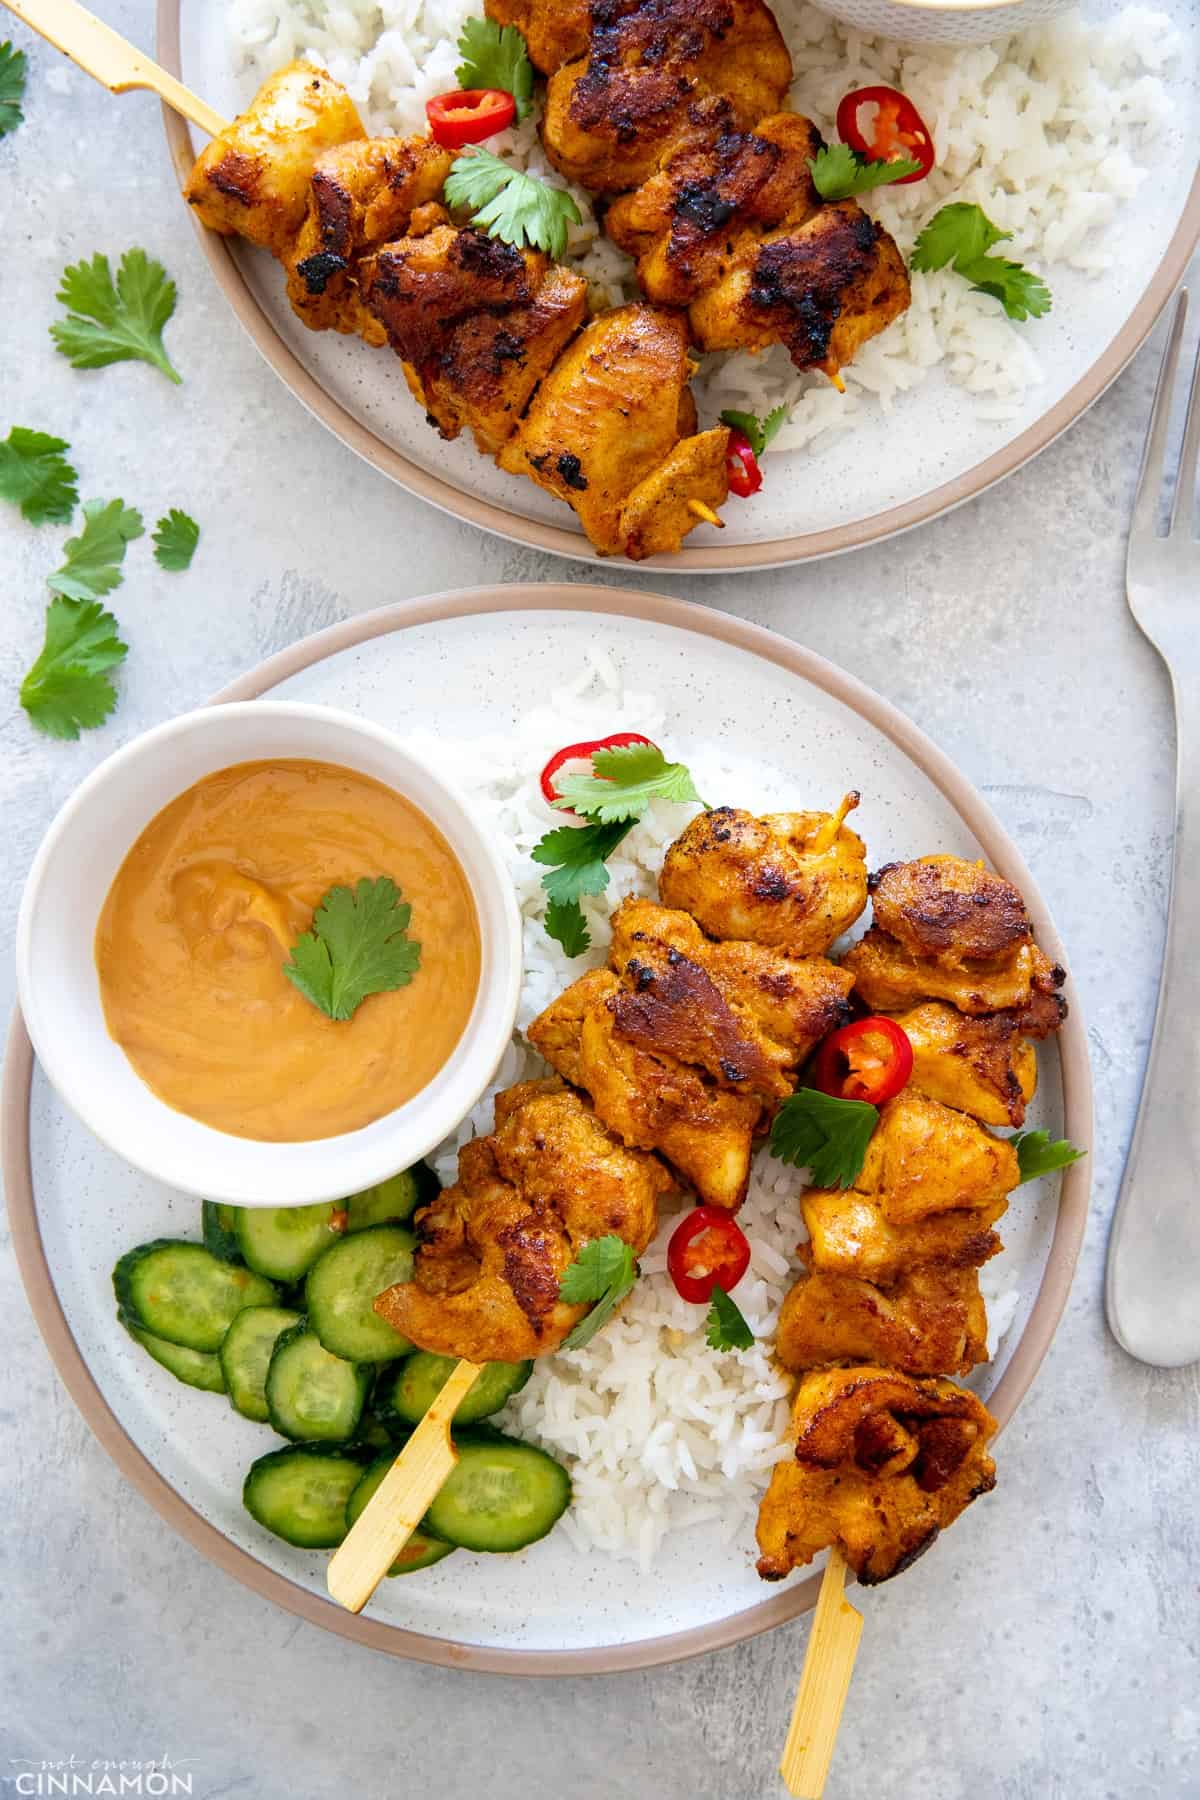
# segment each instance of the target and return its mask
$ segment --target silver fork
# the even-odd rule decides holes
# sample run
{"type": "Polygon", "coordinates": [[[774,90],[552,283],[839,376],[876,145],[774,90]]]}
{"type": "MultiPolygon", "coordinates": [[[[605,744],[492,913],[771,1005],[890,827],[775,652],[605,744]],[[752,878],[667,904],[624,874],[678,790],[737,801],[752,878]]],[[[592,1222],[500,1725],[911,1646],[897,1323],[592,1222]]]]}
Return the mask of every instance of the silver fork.
{"type": "Polygon", "coordinates": [[[1172,681],[1177,731],[1177,809],[1167,931],[1155,1022],[1137,1117],[1109,1242],[1106,1299],[1109,1327],[1126,1350],[1147,1363],[1172,1368],[1200,1359],[1200,945],[1195,934],[1200,921],[1200,545],[1195,534],[1196,480],[1200,435],[1200,349],[1193,370],[1176,488],[1167,536],[1156,529],[1170,415],[1187,307],[1187,291],[1180,294],[1158,380],[1139,481],[1127,554],[1127,595],[1135,620],[1165,662],[1172,681]]]}

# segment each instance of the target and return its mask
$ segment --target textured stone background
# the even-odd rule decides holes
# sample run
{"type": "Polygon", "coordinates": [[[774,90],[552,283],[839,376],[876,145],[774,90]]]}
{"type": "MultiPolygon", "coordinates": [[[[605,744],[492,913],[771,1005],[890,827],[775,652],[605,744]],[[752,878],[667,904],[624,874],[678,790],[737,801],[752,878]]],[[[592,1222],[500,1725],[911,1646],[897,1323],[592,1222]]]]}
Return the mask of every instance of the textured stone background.
{"type": "MultiPolygon", "coordinates": [[[[1088,1021],[1098,1093],[1093,1217],[1070,1306],[1044,1371],[1005,1440],[998,1492],[904,1580],[866,1599],[867,1626],[830,1794],[886,1800],[1179,1800],[1200,1794],[1197,1376],[1137,1366],[1107,1336],[1101,1306],[1104,1246],[1148,1037],[1163,926],[1172,795],[1172,728],[1166,677],[1124,608],[1122,550],[1161,334],[1086,419],[1031,467],[971,505],[905,539],[828,564],[703,582],[657,574],[646,583],[772,626],[848,667],[912,715],[982,786],[1030,859],[1065,935],[1088,1021]]],[[[145,95],[113,101],[17,25],[11,35],[32,54],[26,126],[0,144],[1,436],[15,420],[68,437],[86,494],[123,495],[152,519],[179,503],[206,532],[193,574],[163,579],[139,544],[116,604],[132,648],[115,719],[74,746],[38,738],[15,702],[18,680],[40,641],[45,569],[62,535],[1,516],[7,623],[0,646],[3,1004],[11,1002],[10,934],[21,884],[39,837],[60,802],[103,755],[147,726],[196,703],[264,654],[337,619],[423,590],[494,581],[571,577],[572,567],[478,534],[407,498],[325,434],[279,386],[227,314],[173,193],[156,105],[145,95]],[[58,274],[69,260],[136,242],[165,260],[181,289],[169,347],[187,381],[179,391],[137,364],[79,375],[52,352],[46,333],[58,274]]],[[[16,1772],[15,1758],[191,1757],[196,1796],[393,1796],[651,1795],[657,1800],[757,1800],[782,1792],[774,1768],[808,1629],[803,1623],[705,1660],[643,1675],[534,1684],[412,1667],[337,1641],[241,1590],[174,1535],[116,1473],[61,1388],[25,1306],[5,1233],[0,1253],[1,1502],[0,1781],[16,1772]]],[[[146,44],[152,35],[147,0],[105,0],[105,16],[146,44]]]]}

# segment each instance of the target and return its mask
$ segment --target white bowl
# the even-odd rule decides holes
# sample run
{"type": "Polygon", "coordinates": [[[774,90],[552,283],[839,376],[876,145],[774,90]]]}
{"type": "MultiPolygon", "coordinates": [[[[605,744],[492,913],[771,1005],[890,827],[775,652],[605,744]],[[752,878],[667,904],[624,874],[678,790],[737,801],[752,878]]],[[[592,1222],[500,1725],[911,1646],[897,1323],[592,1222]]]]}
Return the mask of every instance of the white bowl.
{"type": "Polygon", "coordinates": [[[1071,10],[1079,0],[813,0],[820,10],[866,34],[884,36],[905,43],[929,43],[959,46],[980,44],[1023,31],[1071,10]]]}
{"type": "Polygon", "coordinates": [[[161,1181],[202,1197],[249,1206],[290,1205],[332,1200],[372,1185],[430,1152],[470,1110],[495,1072],[513,1029],[522,973],[521,923],[514,890],[499,847],[464,795],[386,729],[331,709],[311,705],[264,701],[204,708],[158,726],[114,754],[89,776],[57,815],[36,855],[22,898],[16,944],[18,990],[25,1021],[39,1060],[57,1091],[92,1131],[119,1155],[161,1181]],[[144,1083],[106,1028],[94,955],[94,932],[110,885],[133,842],[161,808],[201,778],[237,763],[268,758],[307,758],[347,766],[400,792],[435,823],[459,859],[474,898],[482,941],[479,991],[462,1040],[428,1087],[408,1102],[362,1129],[319,1140],[293,1143],[259,1142],[218,1131],[169,1107],[144,1083]]]}

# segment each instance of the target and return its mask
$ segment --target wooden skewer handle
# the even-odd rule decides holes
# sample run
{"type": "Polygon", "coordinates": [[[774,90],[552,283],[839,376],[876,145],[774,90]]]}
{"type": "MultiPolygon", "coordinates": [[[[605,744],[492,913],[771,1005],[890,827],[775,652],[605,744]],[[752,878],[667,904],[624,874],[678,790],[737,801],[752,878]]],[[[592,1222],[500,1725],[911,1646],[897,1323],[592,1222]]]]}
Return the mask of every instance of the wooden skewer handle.
{"type": "Polygon", "coordinates": [[[331,1597],[352,1612],[360,1612],[414,1530],[456,1464],[457,1457],[450,1440],[450,1424],[455,1410],[480,1374],[483,1366],[462,1358],[456,1366],[393,1465],[329,1563],[326,1582],[331,1597]]]}
{"type": "Polygon", "coordinates": [[[153,91],[170,106],[214,137],[224,129],[226,121],[200,98],[114,30],[74,0],[2,0],[10,11],[113,93],[120,93],[139,88],[153,91]]]}
{"type": "Polygon", "coordinates": [[[824,1574],[780,1770],[789,1792],[799,1800],[821,1800],[849,1687],[864,1619],[843,1596],[846,1565],[839,1549],[833,1548],[824,1574]]]}

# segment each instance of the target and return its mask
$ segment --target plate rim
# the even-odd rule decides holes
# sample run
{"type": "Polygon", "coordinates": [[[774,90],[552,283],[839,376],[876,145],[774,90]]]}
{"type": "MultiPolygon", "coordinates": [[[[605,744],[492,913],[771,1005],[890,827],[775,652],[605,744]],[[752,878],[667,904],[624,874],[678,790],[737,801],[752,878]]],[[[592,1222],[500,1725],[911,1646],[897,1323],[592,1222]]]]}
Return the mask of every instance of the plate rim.
{"type": "MultiPolygon", "coordinates": [[[[294,1614],[346,1638],[406,1659],[477,1672],[539,1676],[621,1672],[671,1663],[736,1644],[801,1615],[815,1604],[820,1578],[815,1574],[721,1620],[638,1641],[580,1649],[534,1650],[472,1645],[347,1612],[259,1562],[198,1513],[141,1452],[105,1400],[68,1324],[45,1253],[34,1196],[29,1116],[34,1056],[18,1004],[11,1021],[0,1088],[0,1161],[14,1250],[31,1310],[58,1372],[89,1427],[126,1477],[172,1528],[243,1585],[294,1614]]],[[[885,736],[938,789],[982,846],[992,864],[1022,887],[1042,947],[1054,961],[1067,961],[1056,928],[1023,856],[982,795],[925,733],[881,695],[818,654],[765,628],[692,602],[638,591],[563,582],[489,585],[410,599],[341,621],[275,653],[210,697],[207,705],[252,699],[332,655],[407,628],[499,612],[574,612],[632,618],[675,627],[749,652],[836,699],[885,736]]],[[[1091,1158],[1085,1158],[1065,1171],[1046,1265],[1029,1317],[988,1405],[1003,1427],[1009,1422],[1041,1366],[1066,1303],[1087,1222],[1091,1158]]],[[[1058,1041],[1066,1133],[1075,1141],[1093,1144],[1093,1096],[1085,1028],[1074,983],[1068,976],[1071,1013],[1058,1041]]]]}
{"type": "MultiPolygon", "coordinates": [[[[207,229],[193,213],[192,222],[208,265],[236,318],[268,365],[311,415],[364,461],[404,489],[456,518],[507,540],[575,560],[621,570],[677,570],[682,574],[725,573],[788,566],[835,555],[891,538],[953,510],[1016,471],[1053,442],[1099,399],[1144,343],[1181,280],[1200,239],[1200,169],[1199,165],[1175,228],[1152,275],[1120,330],[1079,380],[1016,438],[967,470],[918,497],[848,524],[772,539],[756,545],[684,547],[673,556],[655,556],[640,562],[601,555],[582,534],[526,517],[499,502],[483,499],[432,473],[387,442],[328,393],[293,352],[252,293],[226,239],[207,229]]],[[[178,79],[181,74],[181,0],[154,0],[157,58],[178,79]]],[[[167,146],[181,187],[197,155],[188,122],[164,103],[162,109],[167,146]]]]}

